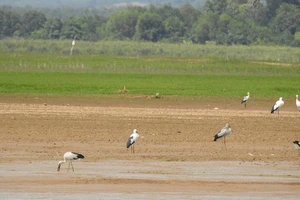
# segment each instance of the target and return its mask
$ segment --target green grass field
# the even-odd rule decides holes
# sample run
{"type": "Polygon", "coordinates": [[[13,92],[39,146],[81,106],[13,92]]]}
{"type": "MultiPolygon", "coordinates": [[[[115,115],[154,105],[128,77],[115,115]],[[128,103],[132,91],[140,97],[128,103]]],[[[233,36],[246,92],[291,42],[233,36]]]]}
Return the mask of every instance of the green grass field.
{"type": "MultiPolygon", "coordinates": [[[[300,92],[300,65],[298,54],[300,50],[287,48],[261,47],[249,51],[249,47],[222,47],[200,46],[204,51],[225,52],[219,55],[214,53],[210,56],[205,55],[197,56],[190,54],[186,56],[169,56],[164,54],[160,55],[119,55],[119,53],[95,54],[74,53],[72,56],[68,53],[54,53],[24,52],[17,49],[13,51],[1,51],[0,56],[0,93],[7,94],[62,95],[114,95],[125,86],[129,91],[129,95],[153,95],[158,92],[162,95],[199,96],[217,97],[215,96],[239,97],[249,91],[257,97],[293,97],[300,92]],[[276,59],[278,54],[291,58],[289,62],[276,59]],[[267,49],[275,54],[271,56],[267,49]],[[251,55],[245,58],[246,52],[251,55]],[[231,52],[235,56],[228,56],[231,52]]],[[[164,46],[160,44],[163,52],[172,49],[169,43],[164,46]]],[[[173,45],[174,52],[178,52],[178,45],[173,45]]],[[[191,49],[200,47],[191,44],[191,49]]],[[[129,51],[130,47],[125,45],[124,49],[129,51]]],[[[21,41],[22,44],[29,41],[21,41]]],[[[90,42],[85,44],[89,46],[90,42]]]]}
{"type": "Polygon", "coordinates": [[[118,91],[125,86],[129,90],[129,94],[142,94],[153,95],[158,92],[162,95],[197,96],[221,96],[234,97],[244,95],[247,91],[251,91],[256,97],[276,97],[280,96],[289,97],[294,97],[295,94],[300,93],[299,81],[299,77],[275,76],[248,76],[226,75],[182,75],[158,74],[154,75],[142,74],[115,74],[93,73],[48,72],[8,72],[0,71],[0,93],[13,94],[23,94],[72,95],[87,95],[118,94],[118,91]]]}

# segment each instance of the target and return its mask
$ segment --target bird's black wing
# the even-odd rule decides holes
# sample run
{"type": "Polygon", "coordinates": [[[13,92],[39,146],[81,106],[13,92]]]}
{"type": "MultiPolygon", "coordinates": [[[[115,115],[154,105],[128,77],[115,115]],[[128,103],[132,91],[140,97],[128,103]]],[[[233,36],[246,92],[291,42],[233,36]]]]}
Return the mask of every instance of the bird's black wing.
{"type": "Polygon", "coordinates": [[[127,141],[126,146],[128,148],[134,143],[133,138],[133,136],[130,136],[127,141]]]}
{"type": "Polygon", "coordinates": [[[300,148],[300,141],[294,141],[293,143],[296,145],[298,145],[300,148]]]}
{"type": "Polygon", "coordinates": [[[71,152],[76,155],[76,158],[74,159],[83,159],[84,157],[84,155],[74,152],[71,152]]]}

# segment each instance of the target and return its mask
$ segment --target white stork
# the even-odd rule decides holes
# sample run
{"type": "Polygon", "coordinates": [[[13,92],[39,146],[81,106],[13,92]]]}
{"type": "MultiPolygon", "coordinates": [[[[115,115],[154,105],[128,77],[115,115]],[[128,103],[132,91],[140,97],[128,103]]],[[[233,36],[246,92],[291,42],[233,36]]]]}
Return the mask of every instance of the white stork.
{"type": "Polygon", "coordinates": [[[278,115],[279,117],[279,108],[283,106],[284,104],[283,98],[281,96],[277,102],[276,100],[276,102],[273,106],[271,110],[271,113],[274,113],[277,109],[278,115]]]}
{"type": "Polygon", "coordinates": [[[293,141],[295,148],[298,149],[298,157],[300,154],[300,141],[296,141],[298,140],[294,141],[293,141]]]}
{"type": "Polygon", "coordinates": [[[298,99],[298,95],[296,95],[296,105],[300,112],[300,101],[298,99]]]}
{"type": "Polygon", "coordinates": [[[241,102],[242,105],[244,102],[245,109],[246,107],[246,102],[249,100],[250,96],[250,92],[247,92],[247,96],[244,96],[241,102]]]}
{"type": "Polygon", "coordinates": [[[127,141],[126,146],[127,148],[131,147],[131,153],[132,153],[136,152],[134,150],[134,144],[137,140],[139,137],[139,135],[136,129],[134,129],[133,132],[129,137],[127,141]]]}
{"type": "Polygon", "coordinates": [[[224,143],[226,149],[226,139],[225,141],[226,136],[230,134],[232,130],[231,129],[230,125],[227,123],[226,123],[225,127],[224,127],[215,135],[214,140],[214,141],[218,141],[216,140],[223,137],[224,139],[224,143]]]}
{"type": "Polygon", "coordinates": [[[66,162],[69,161],[68,170],[67,170],[68,172],[71,164],[72,167],[73,172],[74,170],[74,168],[72,162],[73,160],[84,159],[84,156],[81,154],[73,152],[66,152],[63,157],[64,159],[63,161],[59,161],[57,169],[58,173],[60,170],[61,165],[66,162]]]}

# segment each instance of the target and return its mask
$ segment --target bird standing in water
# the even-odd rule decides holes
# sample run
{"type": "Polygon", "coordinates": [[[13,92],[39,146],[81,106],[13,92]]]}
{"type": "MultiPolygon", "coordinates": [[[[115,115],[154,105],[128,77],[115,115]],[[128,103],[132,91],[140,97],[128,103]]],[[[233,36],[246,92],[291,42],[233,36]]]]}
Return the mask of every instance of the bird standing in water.
{"type": "Polygon", "coordinates": [[[84,159],[84,156],[81,154],[73,152],[66,152],[63,157],[64,159],[63,161],[59,161],[58,165],[57,170],[59,173],[62,164],[68,161],[69,161],[68,170],[67,170],[68,172],[71,164],[72,167],[73,172],[74,170],[74,168],[72,162],[73,160],[84,159]]]}

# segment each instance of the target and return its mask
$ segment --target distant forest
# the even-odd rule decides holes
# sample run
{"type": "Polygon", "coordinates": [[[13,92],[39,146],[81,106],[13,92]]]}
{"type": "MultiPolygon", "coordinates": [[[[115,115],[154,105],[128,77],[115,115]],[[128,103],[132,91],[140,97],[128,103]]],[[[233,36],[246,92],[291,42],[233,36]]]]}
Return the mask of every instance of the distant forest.
{"type": "MultiPolygon", "coordinates": [[[[46,8],[40,8],[8,6],[0,6],[0,39],[9,38],[44,39],[53,39],[57,40],[72,39],[76,36],[77,40],[95,41],[102,40],[130,40],[159,42],[178,43],[187,42],[204,44],[208,42],[213,42],[219,45],[232,45],[237,44],[248,45],[255,44],[268,45],[272,44],[281,45],[296,46],[300,47],[300,4],[299,0],[267,0],[263,3],[259,0],[206,0],[202,8],[197,8],[190,4],[184,4],[177,7],[169,4],[159,5],[137,6],[131,5],[123,7],[105,8],[94,8],[90,7],[76,8],[72,7],[46,8]]],[[[97,0],[92,1],[84,1],[87,2],[102,2],[97,0]]],[[[58,0],[52,2],[61,2],[58,0]]]]}
{"type": "Polygon", "coordinates": [[[51,8],[64,6],[65,8],[66,6],[73,7],[90,7],[97,8],[105,6],[103,7],[115,7],[129,5],[139,5],[144,6],[152,4],[153,5],[162,5],[169,4],[169,5],[177,7],[188,3],[196,7],[200,7],[203,6],[206,0],[50,0],[0,0],[0,5],[7,5],[23,7],[25,6],[29,6],[37,8],[51,8]]]}

